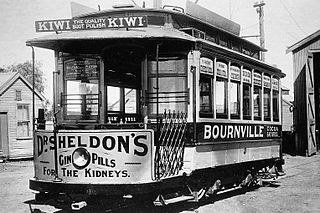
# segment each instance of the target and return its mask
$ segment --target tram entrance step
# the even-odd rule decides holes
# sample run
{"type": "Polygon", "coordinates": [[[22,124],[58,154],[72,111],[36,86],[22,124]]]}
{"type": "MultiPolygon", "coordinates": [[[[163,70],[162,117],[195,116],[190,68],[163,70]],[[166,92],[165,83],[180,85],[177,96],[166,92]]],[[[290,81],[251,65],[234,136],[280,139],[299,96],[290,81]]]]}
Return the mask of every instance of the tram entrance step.
{"type": "Polygon", "coordinates": [[[194,200],[194,196],[184,196],[186,195],[181,196],[168,199],[164,199],[162,195],[161,195],[154,201],[154,205],[156,206],[160,206],[167,205],[180,202],[194,200]]]}

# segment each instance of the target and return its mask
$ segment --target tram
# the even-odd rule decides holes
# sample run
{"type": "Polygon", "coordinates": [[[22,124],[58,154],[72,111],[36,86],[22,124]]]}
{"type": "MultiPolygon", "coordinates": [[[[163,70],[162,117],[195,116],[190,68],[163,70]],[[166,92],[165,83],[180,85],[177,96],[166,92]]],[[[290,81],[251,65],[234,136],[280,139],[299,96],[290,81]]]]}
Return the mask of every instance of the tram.
{"type": "Polygon", "coordinates": [[[53,90],[54,130],[45,129],[41,122],[44,118],[38,118],[34,135],[34,162],[35,176],[29,181],[30,189],[37,191],[38,195],[51,194],[61,194],[91,196],[100,195],[112,197],[120,197],[129,195],[135,197],[143,196],[153,199],[160,196],[163,202],[168,201],[167,195],[186,196],[198,199],[212,191],[243,184],[250,177],[254,177],[261,169],[274,167],[279,168],[284,163],[281,150],[281,80],[285,75],[279,69],[260,60],[261,52],[266,51],[259,46],[240,37],[240,25],[222,17],[188,0],[185,8],[166,6],[160,8],[116,7],[112,9],[84,14],[68,19],[36,21],[36,32],[54,32],[47,35],[26,41],[28,46],[54,50],[55,56],[55,70],[53,74],[53,90]]]}

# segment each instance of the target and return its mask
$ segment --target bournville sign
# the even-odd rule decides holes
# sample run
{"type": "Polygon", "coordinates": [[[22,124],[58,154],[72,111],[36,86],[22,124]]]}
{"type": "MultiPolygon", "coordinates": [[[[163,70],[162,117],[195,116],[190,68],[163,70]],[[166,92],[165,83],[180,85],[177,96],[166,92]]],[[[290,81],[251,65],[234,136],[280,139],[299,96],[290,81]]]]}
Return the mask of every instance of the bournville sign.
{"type": "Polygon", "coordinates": [[[147,27],[147,16],[124,16],[122,17],[101,17],[93,18],[71,19],[50,20],[36,21],[35,24],[36,32],[50,32],[63,31],[86,30],[116,28],[124,28],[147,27]]]}

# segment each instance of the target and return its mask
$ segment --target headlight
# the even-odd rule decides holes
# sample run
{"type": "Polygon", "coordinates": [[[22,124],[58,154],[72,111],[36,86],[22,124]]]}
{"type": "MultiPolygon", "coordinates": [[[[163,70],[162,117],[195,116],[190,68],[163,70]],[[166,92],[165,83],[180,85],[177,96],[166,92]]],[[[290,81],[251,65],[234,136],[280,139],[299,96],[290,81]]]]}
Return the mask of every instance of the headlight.
{"type": "Polygon", "coordinates": [[[73,152],[72,156],[73,164],[76,169],[82,169],[86,167],[90,162],[90,154],[86,149],[82,148],[78,148],[73,152]]]}

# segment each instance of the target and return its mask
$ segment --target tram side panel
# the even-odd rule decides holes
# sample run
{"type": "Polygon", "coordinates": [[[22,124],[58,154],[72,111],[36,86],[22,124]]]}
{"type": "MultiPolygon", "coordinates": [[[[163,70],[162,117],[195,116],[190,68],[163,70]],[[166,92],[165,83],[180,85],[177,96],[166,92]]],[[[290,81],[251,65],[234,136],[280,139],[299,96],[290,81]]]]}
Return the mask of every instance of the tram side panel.
{"type": "Polygon", "coordinates": [[[202,123],[197,125],[198,133],[197,135],[198,141],[195,145],[186,147],[184,163],[185,161],[184,169],[192,170],[201,169],[247,162],[273,159],[275,160],[280,158],[281,134],[281,125],[247,124],[232,124],[210,123],[202,123]]]}

